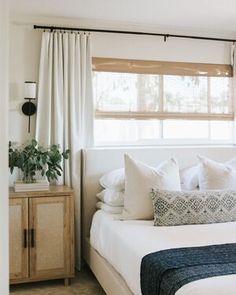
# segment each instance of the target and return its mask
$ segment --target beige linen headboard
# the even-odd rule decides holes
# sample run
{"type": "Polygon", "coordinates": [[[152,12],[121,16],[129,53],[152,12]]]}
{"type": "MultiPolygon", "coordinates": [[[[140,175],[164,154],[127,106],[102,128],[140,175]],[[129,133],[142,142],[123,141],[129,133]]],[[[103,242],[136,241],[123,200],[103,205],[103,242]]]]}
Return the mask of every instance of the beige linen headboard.
{"type": "Polygon", "coordinates": [[[83,240],[89,236],[92,217],[95,211],[96,197],[97,193],[102,190],[101,186],[99,184],[99,178],[105,173],[114,169],[123,167],[124,165],[123,157],[124,153],[128,153],[134,158],[152,166],[156,166],[160,162],[174,156],[178,160],[180,168],[182,168],[193,165],[197,163],[197,156],[198,154],[209,157],[214,160],[221,162],[225,162],[231,158],[236,156],[236,147],[232,146],[221,146],[209,147],[205,146],[189,147],[168,147],[160,146],[158,147],[135,147],[113,148],[101,148],[87,149],[83,151],[83,171],[82,175],[83,179],[82,184],[82,230],[83,240]]]}

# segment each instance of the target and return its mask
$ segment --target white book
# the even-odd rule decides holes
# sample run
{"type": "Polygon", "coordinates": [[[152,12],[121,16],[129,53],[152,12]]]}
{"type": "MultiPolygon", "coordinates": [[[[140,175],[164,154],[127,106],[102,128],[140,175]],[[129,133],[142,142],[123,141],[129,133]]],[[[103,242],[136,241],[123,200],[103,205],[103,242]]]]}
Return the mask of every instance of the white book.
{"type": "Polygon", "coordinates": [[[33,191],[45,191],[49,189],[49,182],[46,180],[37,180],[37,182],[33,183],[25,183],[21,181],[16,181],[14,185],[15,192],[33,191]]]}

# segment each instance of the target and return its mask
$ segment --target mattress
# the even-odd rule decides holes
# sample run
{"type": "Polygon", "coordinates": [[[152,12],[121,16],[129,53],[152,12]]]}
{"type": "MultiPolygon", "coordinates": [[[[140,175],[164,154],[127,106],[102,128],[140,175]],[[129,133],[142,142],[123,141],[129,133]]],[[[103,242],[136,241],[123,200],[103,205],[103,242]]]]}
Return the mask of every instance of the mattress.
{"type": "MultiPolygon", "coordinates": [[[[124,279],[132,292],[136,295],[141,294],[140,283],[140,267],[142,258],[147,254],[157,251],[167,249],[183,247],[202,246],[214,244],[231,243],[236,243],[236,222],[201,225],[189,225],[166,227],[153,227],[153,221],[135,220],[124,221],[118,220],[117,216],[99,210],[94,214],[90,234],[90,243],[95,250],[109,262],[124,279]]],[[[236,295],[236,275],[229,275],[227,276],[221,276],[199,280],[186,284],[177,291],[176,295],[236,295]]]]}

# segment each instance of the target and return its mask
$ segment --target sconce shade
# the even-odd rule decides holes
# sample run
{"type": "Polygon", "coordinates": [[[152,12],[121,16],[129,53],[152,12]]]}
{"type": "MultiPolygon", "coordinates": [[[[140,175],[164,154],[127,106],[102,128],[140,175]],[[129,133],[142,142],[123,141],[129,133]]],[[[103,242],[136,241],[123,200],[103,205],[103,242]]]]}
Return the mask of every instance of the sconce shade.
{"type": "Polygon", "coordinates": [[[28,117],[28,133],[30,133],[30,118],[36,111],[36,105],[30,100],[35,100],[36,98],[36,82],[29,81],[25,81],[24,84],[24,98],[28,101],[23,104],[22,109],[23,114],[27,115],[28,117]]]}
{"type": "Polygon", "coordinates": [[[36,82],[29,81],[25,81],[24,84],[24,98],[29,99],[36,99],[36,82]]]}

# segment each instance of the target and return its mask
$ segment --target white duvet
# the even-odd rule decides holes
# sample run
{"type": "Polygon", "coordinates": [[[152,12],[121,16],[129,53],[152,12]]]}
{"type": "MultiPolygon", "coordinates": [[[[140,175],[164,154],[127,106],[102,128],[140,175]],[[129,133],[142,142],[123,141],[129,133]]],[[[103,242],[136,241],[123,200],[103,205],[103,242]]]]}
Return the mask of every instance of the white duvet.
{"type": "MultiPolygon", "coordinates": [[[[140,283],[140,267],[142,258],[147,254],[160,250],[172,248],[198,246],[227,243],[236,243],[236,222],[205,225],[188,225],[172,227],[153,227],[153,221],[141,221],[139,220],[125,221],[116,220],[115,216],[99,210],[94,214],[90,235],[90,241],[92,246],[119,272],[126,282],[132,292],[136,295],[141,294],[140,283]]],[[[230,275],[226,276],[221,276],[199,280],[187,284],[177,291],[175,295],[236,295],[236,275],[230,275]]]]}

